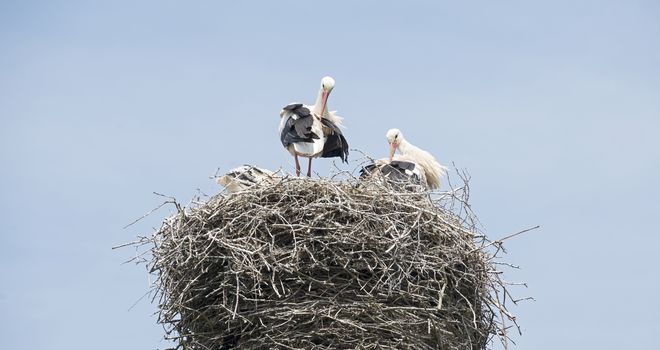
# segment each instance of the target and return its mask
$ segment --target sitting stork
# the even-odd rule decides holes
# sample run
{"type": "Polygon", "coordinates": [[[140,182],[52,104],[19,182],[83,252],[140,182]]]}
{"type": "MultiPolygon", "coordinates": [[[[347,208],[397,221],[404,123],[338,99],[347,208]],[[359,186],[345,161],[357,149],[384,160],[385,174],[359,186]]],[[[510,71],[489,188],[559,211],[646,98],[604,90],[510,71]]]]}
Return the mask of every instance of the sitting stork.
{"type": "Polygon", "coordinates": [[[361,172],[362,178],[371,175],[378,174],[396,182],[402,182],[411,181],[422,185],[429,189],[435,189],[440,187],[440,177],[446,172],[447,168],[439,164],[431,154],[411,144],[405,140],[402,133],[397,129],[390,129],[386,135],[390,148],[389,158],[376,160],[373,164],[368,165],[363,168],[361,172]],[[397,148],[401,154],[395,154],[397,148]]]}
{"type": "Polygon", "coordinates": [[[327,101],[330,93],[334,87],[334,79],[330,77],[324,77],[321,81],[321,87],[314,105],[308,106],[298,103],[290,104],[284,107],[280,114],[281,119],[279,127],[281,143],[294,156],[296,167],[296,175],[300,176],[300,165],[298,155],[309,158],[307,176],[311,177],[311,170],[312,158],[321,157],[340,157],[343,162],[347,162],[348,152],[348,144],[341,131],[342,119],[333,112],[329,112],[327,108],[327,101]]]}
{"type": "Polygon", "coordinates": [[[414,163],[415,167],[419,167],[420,172],[423,173],[426,180],[426,185],[428,189],[436,189],[441,187],[441,176],[445,174],[447,170],[447,168],[439,164],[435,158],[430,153],[419,148],[413,145],[406,140],[400,130],[396,129],[390,129],[386,135],[390,148],[389,158],[390,162],[394,161],[396,149],[397,151],[398,149],[401,154],[414,163]]]}
{"type": "Polygon", "coordinates": [[[273,184],[280,180],[280,176],[272,171],[249,165],[244,165],[231,170],[223,176],[215,178],[216,182],[221,185],[224,186],[228,193],[234,193],[242,191],[259,184],[273,184]]]}

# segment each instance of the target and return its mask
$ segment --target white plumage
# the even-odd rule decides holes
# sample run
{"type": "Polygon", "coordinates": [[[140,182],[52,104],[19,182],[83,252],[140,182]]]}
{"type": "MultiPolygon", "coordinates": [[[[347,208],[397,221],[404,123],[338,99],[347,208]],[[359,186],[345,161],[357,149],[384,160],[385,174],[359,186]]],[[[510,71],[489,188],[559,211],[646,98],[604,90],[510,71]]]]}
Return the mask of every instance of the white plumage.
{"type": "Polygon", "coordinates": [[[441,187],[441,177],[446,174],[447,168],[438,163],[438,161],[428,152],[413,145],[406,140],[400,130],[396,129],[391,129],[387,132],[386,136],[390,145],[390,159],[393,159],[395,151],[398,150],[404,156],[411,160],[420,167],[426,179],[426,184],[429,189],[436,189],[441,187]]]}

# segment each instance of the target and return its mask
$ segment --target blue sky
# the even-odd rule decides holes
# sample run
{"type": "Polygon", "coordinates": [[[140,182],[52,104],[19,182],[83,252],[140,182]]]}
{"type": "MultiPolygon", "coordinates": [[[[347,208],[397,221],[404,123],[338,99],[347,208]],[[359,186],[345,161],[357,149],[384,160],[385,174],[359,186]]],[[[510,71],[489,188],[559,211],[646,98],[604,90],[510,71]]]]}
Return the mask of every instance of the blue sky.
{"type": "MultiPolygon", "coordinates": [[[[395,2],[391,1],[333,2],[299,1],[258,2],[178,1],[6,1],[0,2],[0,270],[0,334],[7,349],[151,349],[167,347],[154,317],[155,306],[144,300],[128,310],[148,289],[145,268],[120,264],[133,255],[130,249],[112,251],[110,247],[151,231],[169,211],[165,209],[127,230],[121,228],[162,201],[151,192],[167,193],[187,202],[199,189],[211,195],[220,189],[208,178],[217,168],[228,169],[246,163],[292,171],[294,162],[278,141],[277,129],[279,108],[292,101],[313,102],[321,76],[330,74],[338,81],[329,103],[345,117],[349,144],[377,157],[387,155],[386,130],[398,126],[411,142],[432,152],[443,163],[468,169],[472,176],[472,204],[493,239],[538,224],[542,229],[508,242],[508,261],[523,268],[506,274],[511,281],[527,281],[530,289],[517,291],[520,296],[533,295],[538,301],[514,308],[525,335],[515,338],[521,349],[593,348],[598,349],[651,348],[660,329],[660,277],[655,256],[660,238],[654,219],[659,212],[660,140],[660,5],[653,1],[552,1],[395,2]]],[[[326,175],[333,163],[320,159],[314,169],[326,175]]]]}

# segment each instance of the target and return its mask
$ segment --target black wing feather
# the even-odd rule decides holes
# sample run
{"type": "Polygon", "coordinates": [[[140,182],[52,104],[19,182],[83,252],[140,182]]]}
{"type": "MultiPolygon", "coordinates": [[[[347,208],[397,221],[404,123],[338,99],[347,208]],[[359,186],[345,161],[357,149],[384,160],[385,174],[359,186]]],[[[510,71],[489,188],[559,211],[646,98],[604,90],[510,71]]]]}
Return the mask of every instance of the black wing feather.
{"type": "Polygon", "coordinates": [[[294,104],[290,104],[284,107],[283,110],[290,110],[290,111],[294,110],[303,106],[303,104],[301,103],[292,103],[294,104]]]}
{"type": "Polygon", "coordinates": [[[360,178],[364,178],[371,174],[373,174],[377,168],[377,165],[374,163],[372,163],[365,166],[364,165],[360,171],[360,178]]]}
{"type": "Polygon", "coordinates": [[[394,183],[400,183],[412,181],[419,184],[421,180],[417,175],[411,175],[405,171],[413,171],[417,165],[412,162],[394,160],[387,164],[378,165],[374,163],[364,166],[361,170],[361,177],[364,178],[379,171],[381,175],[394,183]]]}
{"type": "Polygon", "coordinates": [[[300,104],[289,104],[282,109],[290,111],[298,116],[298,118],[288,118],[282,131],[281,136],[281,141],[285,148],[293,143],[304,142],[313,142],[314,139],[320,139],[319,135],[311,131],[313,123],[313,117],[309,109],[300,104]]]}
{"type": "Polygon", "coordinates": [[[348,156],[349,152],[349,146],[346,140],[338,126],[331,121],[326,118],[322,118],[321,121],[323,125],[331,129],[331,134],[327,136],[321,156],[321,157],[325,158],[336,157],[340,157],[343,162],[347,163],[348,156]]]}
{"type": "Polygon", "coordinates": [[[416,165],[416,164],[412,162],[404,161],[393,160],[388,164],[391,166],[401,171],[405,172],[405,170],[413,171],[415,169],[416,165]]]}

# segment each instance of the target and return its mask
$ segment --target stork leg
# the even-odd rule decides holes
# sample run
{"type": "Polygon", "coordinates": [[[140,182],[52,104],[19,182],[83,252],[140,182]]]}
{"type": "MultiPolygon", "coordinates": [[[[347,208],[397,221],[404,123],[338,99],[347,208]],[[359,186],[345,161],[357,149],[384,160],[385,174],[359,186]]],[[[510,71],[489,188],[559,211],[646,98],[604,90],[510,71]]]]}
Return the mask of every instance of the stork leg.
{"type": "Polygon", "coordinates": [[[300,176],[301,170],[300,164],[299,162],[298,155],[296,154],[294,154],[295,161],[296,167],[296,176],[300,176]]]}
{"type": "Polygon", "coordinates": [[[312,161],[312,157],[309,157],[308,169],[307,174],[308,177],[311,177],[311,169],[312,161]]]}

